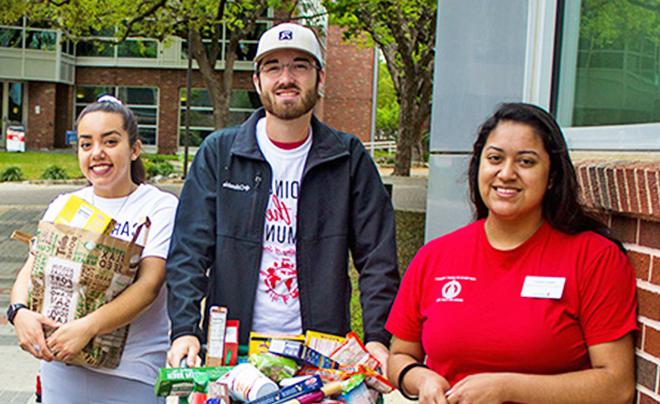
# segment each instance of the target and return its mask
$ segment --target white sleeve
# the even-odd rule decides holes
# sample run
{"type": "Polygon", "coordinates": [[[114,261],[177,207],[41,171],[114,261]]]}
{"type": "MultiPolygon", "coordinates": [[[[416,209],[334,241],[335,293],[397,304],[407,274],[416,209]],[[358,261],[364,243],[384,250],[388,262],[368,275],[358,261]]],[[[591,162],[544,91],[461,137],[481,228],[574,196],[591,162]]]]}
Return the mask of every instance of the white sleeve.
{"type": "Polygon", "coordinates": [[[167,194],[162,200],[156,203],[157,207],[148,215],[151,222],[151,227],[149,230],[148,238],[142,253],[142,258],[152,256],[158,257],[166,259],[168,253],[171,235],[173,230],[174,221],[178,200],[175,196],[167,194]]]}
{"type": "Polygon", "coordinates": [[[50,222],[54,222],[55,219],[66,203],[68,199],[71,194],[67,193],[68,194],[61,194],[54,199],[49,205],[44,214],[41,220],[50,222]]]}

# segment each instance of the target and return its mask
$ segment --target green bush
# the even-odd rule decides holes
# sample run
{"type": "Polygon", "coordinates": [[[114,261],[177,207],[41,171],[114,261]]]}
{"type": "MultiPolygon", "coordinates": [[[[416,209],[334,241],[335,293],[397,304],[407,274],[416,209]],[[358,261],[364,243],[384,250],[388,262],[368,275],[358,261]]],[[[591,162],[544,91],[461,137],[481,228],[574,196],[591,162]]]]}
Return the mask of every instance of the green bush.
{"type": "Polygon", "coordinates": [[[42,179],[55,180],[64,180],[70,178],[66,172],[62,167],[55,165],[51,165],[45,169],[41,176],[42,179]]]}
{"type": "Polygon", "coordinates": [[[174,168],[171,164],[166,161],[161,161],[163,162],[155,163],[149,162],[145,162],[145,170],[149,178],[157,176],[167,177],[174,172],[174,168]]]}
{"type": "Polygon", "coordinates": [[[168,161],[162,156],[158,155],[154,154],[155,155],[150,155],[144,159],[154,164],[166,163],[168,161]]]}
{"type": "Polygon", "coordinates": [[[22,170],[16,166],[8,167],[0,173],[0,181],[4,182],[5,181],[23,181],[24,177],[22,170]]]}

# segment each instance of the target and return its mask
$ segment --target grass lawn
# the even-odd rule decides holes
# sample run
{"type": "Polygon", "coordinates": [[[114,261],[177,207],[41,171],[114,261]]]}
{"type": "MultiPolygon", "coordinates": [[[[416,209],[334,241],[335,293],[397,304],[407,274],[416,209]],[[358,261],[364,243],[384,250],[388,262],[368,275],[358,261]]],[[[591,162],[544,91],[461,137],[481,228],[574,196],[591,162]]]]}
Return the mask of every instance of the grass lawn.
{"type": "MultiPolygon", "coordinates": [[[[0,152],[0,173],[10,166],[18,166],[22,171],[25,180],[36,180],[41,179],[43,173],[46,168],[52,165],[57,165],[65,170],[69,178],[83,178],[82,174],[80,171],[75,153],[71,151],[43,152],[31,152],[22,153],[6,152],[0,152]]],[[[177,155],[159,155],[142,153],[143,160],[159,159],[170,161],[175,161],[178,159],[177,155]]]]}
{"type": "Polygon", "coordinates": [[[27,152],[23,153],[5,152],[0,152],[0,172],[4,171],[7,167],[16,166],[22,170],[24,179],[29,180],[33,180],[40,179],[45,169],[52,165],[56,165],[64,169],[70,178],[82,178],[75,153],[71,152],[27,152]]]}

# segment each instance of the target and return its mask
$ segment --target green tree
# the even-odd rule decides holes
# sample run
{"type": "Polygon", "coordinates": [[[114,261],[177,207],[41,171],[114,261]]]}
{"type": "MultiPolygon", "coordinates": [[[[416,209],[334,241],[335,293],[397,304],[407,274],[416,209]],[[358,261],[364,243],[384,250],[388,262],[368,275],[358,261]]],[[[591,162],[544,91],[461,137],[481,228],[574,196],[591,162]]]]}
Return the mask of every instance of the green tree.
{"type": "Polygon", "coordinates": [[[365,31],[382,51],[392,79],[400,109],[398,122],[397,157],[394,171],[395,175],[410,175],[413,147],[421,141],[424,131],[424,127],[430,118],[436,21],[437,0],[322,0],[333,22],[345,28],[344,39],[359,38],[365,31]]]}
{"type": "Polygon", "coordinates": [[[173,36],[187,40],[190,28],[192,39],[188,49],[196,61],[213,107],[215,124],[219,129],[228,125],[229,105],[234,76],[234,67],[241,40],[255,32],[257,19],[264,19],[268,7],[276,7],[280,12],[281,19],[305,18],[299,15],[305,12],[305,7],[292,0],[83,0],[0,0],[0,23],[14,23],[22,16],[26,16],[31,23],[47,24],[62,31],[67,38],[77,41],[116,26],[115,43],[123,42],[128,37],[142,36],[164,40],[173,36]],[[222,49],[219,40],[225,29],[227,42],[224,63],[220,63],[222,49]]]}

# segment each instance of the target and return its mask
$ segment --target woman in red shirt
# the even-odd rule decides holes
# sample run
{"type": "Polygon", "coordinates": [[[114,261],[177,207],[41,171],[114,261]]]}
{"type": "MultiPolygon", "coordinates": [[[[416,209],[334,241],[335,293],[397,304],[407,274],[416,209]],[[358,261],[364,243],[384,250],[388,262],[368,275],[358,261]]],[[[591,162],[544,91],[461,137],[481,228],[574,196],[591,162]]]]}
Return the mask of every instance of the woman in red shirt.
{"type": "Polygon", "coordinates": [[[406,273],[386,326],[394,336],[389,364],[389,377],[406,397],[434,403],[492,403],[513,402],[546,403],[603,403],[630,402],[635,391],[633,333],[636,329],[635,277],[619,242],[612,239],[604,225],[585,213],[579,203],[576,177],[561,130],[551,115],[536,106],[520,103],[502,105],[481,127],[474,147],[469,169],[470,195],[476,211],[476,221],[452,233],[431,241],[419,251],[406,273]]]}

